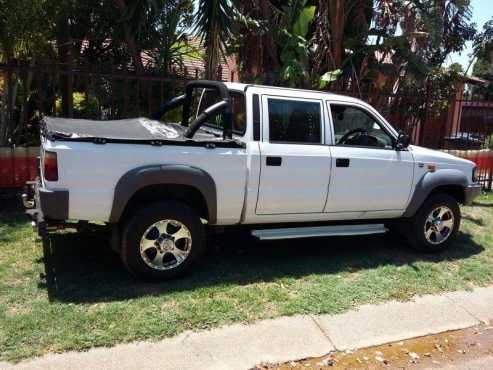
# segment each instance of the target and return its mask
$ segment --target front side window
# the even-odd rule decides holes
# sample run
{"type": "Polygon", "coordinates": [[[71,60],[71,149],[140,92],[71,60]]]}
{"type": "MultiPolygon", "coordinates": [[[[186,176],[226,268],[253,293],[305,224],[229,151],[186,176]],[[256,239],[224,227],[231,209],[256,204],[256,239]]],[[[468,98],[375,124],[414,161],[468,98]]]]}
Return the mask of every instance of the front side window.
{"type": "Polygon", "coordinates": [[[294,143],[304,143],[319,144],[322,142],[321,137],[321,105],[317,102],[298,101],[292,100],[274,99],[268,98],[268,105],[269,129],[269,142],[294,143]]]}
{"type": "Polygon", "coordinates": [[[358,107],[335,104],[331,104],[331,113],[334,130],[335,144],[338,145],[383,148],[388,149],[393,148],[393,138],[383,129],[378,121],[372,116],[358,107]]]}
{"type": "MultiPolygon", "coordinates": [[[[237,92],[232,92],[231,90],[230,95],[232,103],[232,108],[233,114],[232,119],[233,131],[235,134],[242,135],[245,133],[246,125],[246,111],[244,94],[237,92]]],[[[206,109],[212,105],[220,101],[219,95],[216,90],[210,89],[205,89],[201,95],[200,102],[196,115],[197,116],[206,109]]],[[[222,130],[224,126],[223,115],[216,115],[205,122],[205,125],[215,129],[222,130]]]]}

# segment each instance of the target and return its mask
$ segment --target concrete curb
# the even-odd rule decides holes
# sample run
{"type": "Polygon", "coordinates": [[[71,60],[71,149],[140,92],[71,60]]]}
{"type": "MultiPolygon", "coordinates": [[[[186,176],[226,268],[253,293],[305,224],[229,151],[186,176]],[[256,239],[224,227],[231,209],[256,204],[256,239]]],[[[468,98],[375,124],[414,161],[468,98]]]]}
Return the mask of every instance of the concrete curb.
{"type": "Polygon", "coordinates": [[[457,292],[416,297],[411,302],[400,302],[394,301],[378,305],[364,305],[355,310],[336,315],[282,317],[277,319],[260,321],[251,325],[238,324],[202,332],[186,332],[178,336],[157,342],[142,342],[118,345],[111,348],[95,348],[85,352],[69,352],[61,354],[51,354],[17,364],[0,363],[0,368],[12,370],[27,369],[150,369],[248,369],[261,362],[279,362],[323,355],[334,350],[354,349],[472,326],[493,318],[493,287],[475,289],[471,292],[457,292]]]}

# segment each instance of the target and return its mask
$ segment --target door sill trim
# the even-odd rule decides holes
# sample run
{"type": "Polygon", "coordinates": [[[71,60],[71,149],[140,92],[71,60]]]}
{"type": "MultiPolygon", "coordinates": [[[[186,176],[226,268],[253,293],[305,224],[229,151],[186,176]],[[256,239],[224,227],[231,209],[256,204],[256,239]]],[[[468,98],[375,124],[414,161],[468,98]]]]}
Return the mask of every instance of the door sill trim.
{"type": "Polygon", "coordinates": [[[387,232],[389,230],[382,224],[363,224],[359,225],[339,225],[327,226],[307,227],[285,228],[251,230],[251,234],[255,237],[261,240],[275,240],[301,238],[317,237],[332,236],[349,236],[362,235],[379,234],[387,232]]]}

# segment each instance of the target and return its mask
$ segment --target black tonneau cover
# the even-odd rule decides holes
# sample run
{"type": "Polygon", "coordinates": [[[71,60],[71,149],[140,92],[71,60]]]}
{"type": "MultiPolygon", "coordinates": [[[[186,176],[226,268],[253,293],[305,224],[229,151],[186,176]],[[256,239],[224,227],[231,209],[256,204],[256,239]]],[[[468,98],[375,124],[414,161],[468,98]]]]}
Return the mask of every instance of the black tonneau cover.
{"type": "Polygon", "coordinates": [[[191,140],[183,136],[187,128],[175,123],[167,123],[142,117],[129,119],[100,121],[93,120],[44,117],[42,125],[42,135],[51,140],[80,141],[87,141],[101,144],[107,142],[161,145],[165,144],[178,145],[199,145],[212,144],[223,147],[243,147],[243,144],[235,140],[225,140],[221,137],[221,133],[205,128],[200,128],[191,140]]]}

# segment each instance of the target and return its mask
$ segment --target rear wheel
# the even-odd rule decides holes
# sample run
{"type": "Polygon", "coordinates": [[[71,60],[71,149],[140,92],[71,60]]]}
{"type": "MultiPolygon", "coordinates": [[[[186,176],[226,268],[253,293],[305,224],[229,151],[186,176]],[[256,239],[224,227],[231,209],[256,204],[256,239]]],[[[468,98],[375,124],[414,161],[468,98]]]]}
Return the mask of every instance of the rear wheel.
{"type": "Polygon", "coordinates": [[[460,208],[456,200],[450,196],[443,194],[437,194],[428,198],[423,205],[410,222],[410,227],[407,234],[408,240],[413,248],[425,252],[438,252],[447,248],[455,238],[459,229],[461,218],[460,208]]]}
{"type": "Polygon", "coordinates": [[[166,280],[183,274],[203,255],[205,248],[205,235],[204,228],[197,213],[191,208],[185,204],[173,201],[165,201],[152,204],[136,212],[126,225],[123,232],[121,254],[122,260],[129,271],[139,277],[149,280],[166,280]]]}

